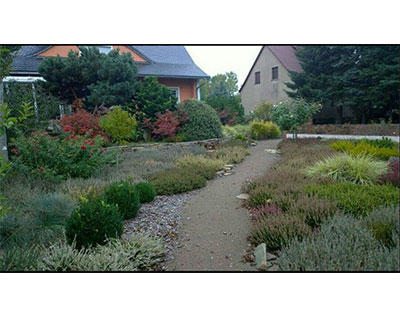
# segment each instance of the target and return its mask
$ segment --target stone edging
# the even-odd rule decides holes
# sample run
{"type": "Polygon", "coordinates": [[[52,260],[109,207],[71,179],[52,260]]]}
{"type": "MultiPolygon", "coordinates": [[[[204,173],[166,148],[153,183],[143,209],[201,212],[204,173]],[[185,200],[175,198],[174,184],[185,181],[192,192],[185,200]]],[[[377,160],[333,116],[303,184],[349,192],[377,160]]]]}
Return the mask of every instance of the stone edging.
{"type": "MultiPolygon", "coordinates": [[[[345,135],[325,134],[297,134],[298,139],[299,138],[313,138],[334,139],[369,139],[371,140],[382,139],[383,137],[391,139],[392,141],[399,142],[400,140],[400,136],[382,136],[362,135],[345,135]]],[[[293,138],[293,134],[286,134],[286,138],[293,138]]]]}
{"type": "Polygon", "coordinates": [[[230,140],[231,138],[227,137],[224,137],[220,138],[216,138],[204,140],[192,141],[187,142],[165,143],[160,143],[144,144],[136,145],[138,144],[121,146],[116,146],[104,148],[106,150],[115,150],[130,151],[134,151],[141,150],[149,148],[172,147],[185,147],[197,144],[199,145],[206,144],[213,142],[225,142],[230,140]]]}

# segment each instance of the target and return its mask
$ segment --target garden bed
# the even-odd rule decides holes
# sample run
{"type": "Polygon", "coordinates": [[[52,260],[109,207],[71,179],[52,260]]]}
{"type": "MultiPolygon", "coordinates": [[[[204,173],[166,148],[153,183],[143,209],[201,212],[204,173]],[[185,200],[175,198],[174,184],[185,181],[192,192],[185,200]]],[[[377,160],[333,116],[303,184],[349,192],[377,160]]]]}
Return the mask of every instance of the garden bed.
{"type": "Polygon", "coordinates": [[[400,130],[400,125],[398,124],[333,124],[317,125],[309,124],[303,124],[299,129],[298,133],[311,134],[323,134],[346,135],[365,135],[392,136],[399,136],[400,130]]]}
{"type": "Polygon", "coordinates": [[[389,157],[400,155],[394,144],[389,141],[360,141],[352,143],[348,141],[331,142],[312,139],[300,139],[296,141],[285,139],[280,145],[281,159],[267,174],[244,186],[244,191],[250,195],[246,202],[253,219],[253,229],[249,238],[255,246],[264,243],[267,251],[278,256],[277,263],[282,271],[396,271],[400,269],[398,254],[400,244],[398,214],[399,192],[398,160],[389,157]]]}

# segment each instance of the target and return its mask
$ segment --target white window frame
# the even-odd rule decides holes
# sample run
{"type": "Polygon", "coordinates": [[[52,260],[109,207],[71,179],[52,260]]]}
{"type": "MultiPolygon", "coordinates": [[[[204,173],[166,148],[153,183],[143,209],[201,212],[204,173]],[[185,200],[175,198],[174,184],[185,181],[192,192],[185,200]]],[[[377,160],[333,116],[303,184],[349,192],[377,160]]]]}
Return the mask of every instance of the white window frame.
{"type": "Polygon", "coordinates": [[[178,100],[177,103],[180,103],[181,102],[180,93],[180,88],[178,87],[174,87],[168,86],[168,89],[171,91],[176,91],[176,96],[178,100]]]}

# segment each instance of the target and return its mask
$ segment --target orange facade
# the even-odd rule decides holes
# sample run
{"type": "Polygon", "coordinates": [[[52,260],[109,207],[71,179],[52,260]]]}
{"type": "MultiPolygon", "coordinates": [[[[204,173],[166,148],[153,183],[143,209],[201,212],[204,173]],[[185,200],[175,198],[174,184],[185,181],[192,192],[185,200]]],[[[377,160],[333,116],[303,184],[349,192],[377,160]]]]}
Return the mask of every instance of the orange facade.
{"type": "MultiPolygon", "coordinates": [[[[197,97],[197,93],[196,89],[197,85],[197,81],[194,79],[167,78],[166,78],[158,78],[159,82],[169,87],[175,87],[179,88],[180,102],[182,102],[188,99],[197,97]]],[[[78,46],[74,45],[66,46],[58,45],[54,45],[47,49],[38,55],[45,57],[56,56],[67,57],[70,50],[79,51],[78,46]]],[[[147,61],[127,46],[118,45],[113,47],[113,49],[119,48],[121,53],[125,52],[127,53],[131,53],[134,61],[139,63],[147,61]]]]}

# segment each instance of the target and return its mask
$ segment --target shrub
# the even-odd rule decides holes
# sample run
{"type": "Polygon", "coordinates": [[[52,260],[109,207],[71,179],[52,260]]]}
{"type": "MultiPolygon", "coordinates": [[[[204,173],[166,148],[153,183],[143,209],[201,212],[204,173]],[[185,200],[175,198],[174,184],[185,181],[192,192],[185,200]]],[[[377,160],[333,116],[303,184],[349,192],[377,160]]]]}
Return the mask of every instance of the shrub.
{"type": "Polygon", "coordinates": [[[141,182],[137,184],[136,183],[135,188],[139,195],[140,199],[140,203],[149,203],[153,201],[155,199],[156,193],[154,188],[150,183],[146,182],[141,182]]]}
{"type": "Polygon", "coordinates": [[[123,180],[118,182],[114,182],[104,189],[104,200],[106,203],[116,205],[123,218],[126,220],[134,217],[138,214],[140,207],[140,197],[138,192],[133,184],[129,182],[123,180]]]}
{"type": "Polygon", "coordinates": [[[45,195],[40,196],[32,202],[32,207],[35,212],[36,221],[39,226],[46,226],[46,227],[54,225],[65,225],[66,221],[70,216],[74,209],[75,203],[65,195],[58,193],[50,193],[45,195]]]}
{"type": "Polygon", "coordinates": [[[400,166],[399,158],[397,158],[390,161],[389,160],[388,172],[385,174],[381,175],[380,179],[379,180],[380,183],[384,183],[391,184],[395,186],[400,186],[400,181],[399,164],[400,166]]]}
{"type": "Polygon", "coordinates": [[[153,125],[152,134],[159,138],[169,138],[171,139],[175,137],[180,128],[182,124],[188,120],[186,113],[182,112],[172,112],[168,110],[162,114],[157,114],[157,119],[153,125]]]}
{"type": "Polygon", "coordinates": [[[165,255],[165,249],[162,240],[138,233],[135,233],[131,235],[129,240],[117,240],[109,241],[107,244],[90,249],[79,249],[64,243],[58,243],[49,248],[42,250],[42,254],[37,262],[29,268],[30,270],[49,271],[146,271],[151,271],[160,263],[165,255]]]}
{"type": "Polygon", "coordinates": [[[142,82],[138,86],[134,98],[135,103],[137,104],[138,110],[143,113],[145,117],[154,122],[157,118],[157,113],[163,113],[168,110],[173,111],[176,109],[177,99],[166,86],[159,83],[157,78],[149,76],[144,78],[142,82]]]}
{"type": "Polygon", "coordinates": [[[105,244],[108,238],[120,237],[123,231],[123,218],[119,211],[118,207],[115,205],[105,203],[101,198],[92,196],[80,202],[80,205],[74,211],[66,224],[66,233],[67,241],[71,244],[76,241],[76,247],[80,248],[94,246],[98,244],[105,244]]]}
{"type": "Polygon", "coordinates": [[[255,244],[265,243],[268,251],[276,251],[288,244],[291,239],[297,238],[301,239],[305,236],[311,233],[311,229],[307,226],[301,218],[292,215],[281,213],[277,214],[265,214],[261,215],[251,233],[250,240],[255,244]]]}
{"type": "Polygon", "coordinates": [[[389,248],[392,248],[399,244],[400,233],[399,210],[399,205],[396,206],[379,208],[370,213],[367,217],[363,218],[361,223],[370,230],[373,236],[385,246],[389,248]]]}
{"type": "Polygon", "coordinates": [[[167,170],[158,172],[154,174],[149,177],[149,182],[152,184],[156,191],[157,195],[171,195],[190,191],[204,187],[206,184],[206,179],[203,177],[192,172],[187,169],[177,168],[167,170]]]}
{"type": "Polygon", "coordinates": [[[74,114],[68,115],[63,116],[61,120],[61,126],[64,128],[68,126],[73,127],[74,134],[79,135],[87,135],[87,134],[91,137],[101,136],[105,136],[105,132],[102,129],[99,124],[99,116],[90,113],[82,109],[78,109],[74,114]]]}
{"type": "Polygon", "coordinates": [[[354,183],[365,184],[371,184],[377,182],[380,176],[386,172],[388,168],[386,162],[378,161],[369,156],[351,156],[347,154],[342,154],[330,157],[318,162],[313,166],[308,168],[306,172],[308,176],[312,177],[327,178],[331,178],[337,181],[350,181],[354,183]]]}
{"type": "Polygon", "coordinates": [[[136,129],[137,124],[135,118],[127,112],[123,110],[119,107],[115,107],[101,118],[100,117],[99,123],[100,125],[116,144],[123,144],[132,138],[132,136],[136,129]]]}
{"type": "Polygon", "coordinates": [[[227,146],[223,147],[220,147],[216,150],[213,152],[209,152],[209,156],[214,159],[221,160],[225,163],[227,164],[238,163],[242,162],[245,158],[246,156],[250,154],[248,150],[245,147],[241,146],[227,146]]]}
{"type": "Polygon", "coordinates": [[[254,121],[250,123],[250,136],[255,139],[259,140],[264,139],[274,138],[279,136],[280,135],[280,131],[278,127],[274,123],[270,122],[256,121],[254,121]]]}
{"type": "Polygon", "coordinates": [[[212,159],[199,155],[185,155],[177,160],[176,163],[180,168],[186,168],[190,171],[196,174],[200,175],[209,181],[215,177],[217,171],[221,170],[224,166],[224,162],[219,159],[212,159]]]}
{"type": "Polygon", "coordinates": [[[57,178],[64,179],[70,177],[77,177],[88,178],[104,166],[114,162],[114,155],[110,152],[104,152],[102,149],[102,140],[100,136],[93,139],[87,139],[83,136],[73,135],[73,127],[66,127],[62,133],[58,136],[50,136],[46,132],[38,131],[34,132],[28,137],[21,134],[13,141],[14,148],[13,152],[15,156],[20,158],[15,163],[16,167],[24,172],[29,172],[42,177],[57,178]]]}
{"type": "Polygon", "coordinates": [[[271,119],[271,117],[270,116],[273,105],[268,101],[264,101],[259,104],[258,104],[254,110],[254,114],[256,119],[262,121],[270,121],[271,119]]]}
{"type": "Polygon", "coordinates": [[[371,139],[356,140],[355,143],[357,144],[361,142],[362,143],[366,143],[371,145],[375,147],[382,148],[395,148],[397,144],[390,139],[385,137],[382,137],[382,139],[378,139],[370,140],[371,139]]]}
{"type": "Polygon", "coordinates": [[[209,105],[203,102],[194,99],[190,99],[178,105],[179,109],[187,113],[188,117],[188,121],[183,125],[182,131],[188,141],[195,140],[199,140],[215,138],[221,137],[222,134],[221,123],[215,110],[209,105]]]}
{"type": "Polygon", "coordinates": [[[345,141],[337,141],[331,144],[330,147],[338,151],[342,151],[347,153],[353,156],[368,155],[384,160],[388,160],[390,157],[399,156],[399,149],[394,147],[390,148],[386,147],[378,147],[373,145],[369,142],[365,140],[357,142],[345,141]]]}
{"type": "Polygon", "coordinates": [[[252,217],[253,220],[260,220],[263,215],[268,214],[274,214],[283,213],[283,212],[279,207],[272,203],[266,203],[268,204],[261,205],[251,209],[250,210],[252,217]]]}
{"type": "Polygon", "coordinates": [[[281,255],[278,261],[280,269],[284,271],[365,271],[395,270],[399,270],[399,263],[398,254],[394,255],[384,248],[379,243],[366,228],[362,227],[357,220],[349,216],[337,215],[328,222],[321,225],[320,232],[300,240],[294,240],[282,249],[281,255]]]}
{"type": "Polygon", "coordinates": [[[281,130],[293,131],[296,135],[299,126],[305,123],[310,120],[312,116],[318,112],[322,106],[319,104],[309,103],[302,99],[289,99],[279,103],[278,105],[274,105],[271,111],[271,120],[275,122],[281,130]]]}
{"type": "Polygon", "coordinates": [[[388,206],[398,204],[399,200],[398,189],[391,185],[361,185],[344,182],[343,183],[325,184],[311,184],[306,187],[306,191],[312,196],[325,197],[335,201],[340,209],[357,217],[362,217],[372,212],[372,210],[381,206],[388,206]]]}

